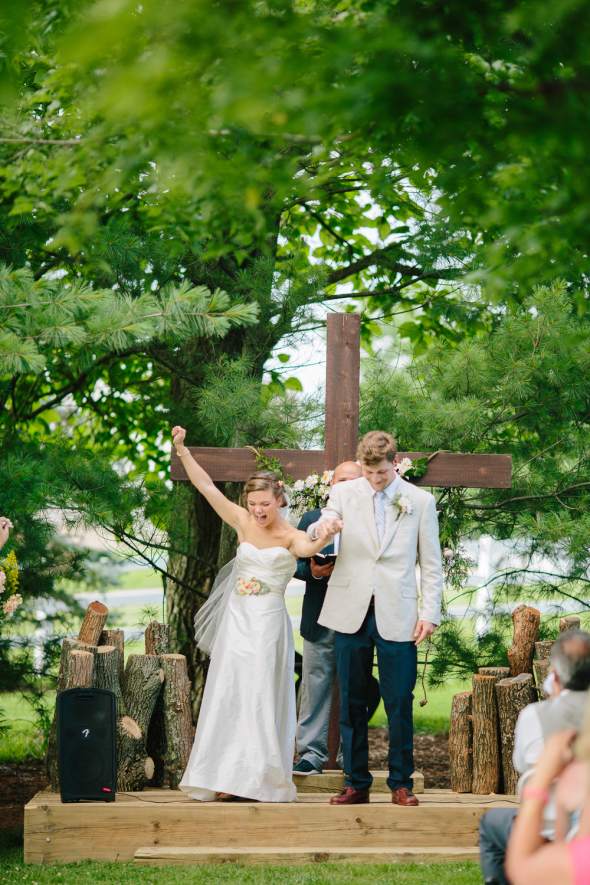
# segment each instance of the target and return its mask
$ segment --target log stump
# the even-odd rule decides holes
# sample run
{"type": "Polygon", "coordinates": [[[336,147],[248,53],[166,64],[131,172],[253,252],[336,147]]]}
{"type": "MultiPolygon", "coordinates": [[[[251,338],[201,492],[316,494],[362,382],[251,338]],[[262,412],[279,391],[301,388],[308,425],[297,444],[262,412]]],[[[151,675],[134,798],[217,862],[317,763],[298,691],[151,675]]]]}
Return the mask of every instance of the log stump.
{"type": "Polygon", "coordinates": [[[170,639],[170,629],[169,625],[160,623],[156,621],[152,621],[146,628],[144,637],[145,641],[145,655],[164,655],[169,654],[171,650],[170,639]]]}
{"type": "MultiPolygon", "coordinates": [[[[67,644],[65,656],[62,648],[62,660],[60,661],[59,692],[80,687],[86,688],[93,685],[94,656],[91,652],[71,648],[67,644]]],[[[50,734],[46,758],[46,771],[50,781],[50,791],[59,792],[57,729],[57,722],[55,713],[50,734]]]]}
{"type": "Polygon", "coordinates": [[[497,680],[507,678],[510,674],[510,667],[482,667],[478,668],[478,675],[494,676],[497,680]]]}
{"type": "Polygon", "coordinates": [[[120,686],[123,684],[124,672],[124,629],[106,629],[100,634],[99,645],[115,646],[117,654],[117,662],[118,674],[120,686]]]}
{"type": "Polygon", "coordinates": [[[472,692],[464,692],[457,694],[453,697],[450,721],[449,744],[451,790],[460,793],[468,793],[472,792],[473,768],[473,742],[472,715],[472,692]]]}
{"type": "Polygon", "coordinates": [[[551,664],[549,660],[543,659],[545,660],[535,660],[533,663],[536,681],[536,689],[539,700],[546,700],[549,696],[542,687],[545,680],[549,675],[551,668],[551,664]]]}
{"type": "Polygon", "coordinates": [[[94,680],[94,684],[97,688],[101,688],[114,692],[116,696],[117,714],[117,722],[120,722],[124,714],[124,707],[118,672],[118,668],[117,649],[113,646],[104,645],[98,647],[95,659],[94,680]]]}
{"type": "Polygon", "coordinates": [[[127,661],[123,690],[123,700],[126,714],[121,721],[121,730],[118,751],[118,791],[140,791],[153,773],[153,765],[147,754],[147,738],[148,728],[164,677],[159,657],[142,655],[130,655],[127,661]]]}
{"type": "Polygon", "coordinates": [[[472,792],[479,794],[498,793],[500,786],[501,770],[498,725],[498,715],[495,691],[496,676],[474,675],[472,679],[473,686],[472,695],[473,753],[473,773],[472,792]]]}
{"type": "Polygon", "coordinates": [[[541,641],[535,643],[536,659],[539,661],[546,660],[550,660],[550,654],[553,643],[554,645],[554,640],[549,641],[541,641]]]}
{"type": "Polygon", "coordinates": [[[164,765],[170,789],[177,789],[186,768],[192,747],[193,734],[190,699],[191,684],[188,676],[186,656],[178,654],[167,654],[160,657],[162,668],[164,672],[163,698],[166,746],[164,765]]]}
{"type": "Polygon", "coordinates": [[[559,624],[559,631],[560,633],[575,629],[580,629],[581,621],[579,616],[572,615],[561,618],[559,624]]]}
{"type": "Polygon", "coordinates": [[[532,675],[523,673],[517,676],[500,680],[495,687],[498,710],[501,752],[504,786],[504,792],[509,795],[515,795],[519,776],[512,763],[512,758],[514,747],[514,737],[517,718],[523,708],[536,701],[536,695],[532,675]]]}
{"type": "Polygon", "coordinates": [[[98,601],[93,601],[88,607],[78,635],[78,641],[87,643],[91,645],[98,646],[100,637],[106,622],[109,612],[107,607],[98,601]]]}
{"type": "Polygon", "coordinates": [[[523,604],[517,607],[512,614],[514,629],[512,646],[508,651],[508,657],[510,665],[510,675],[513,677],[523,673],[533,674],[532,664],[540,622],[540,611],[523,604]]]}

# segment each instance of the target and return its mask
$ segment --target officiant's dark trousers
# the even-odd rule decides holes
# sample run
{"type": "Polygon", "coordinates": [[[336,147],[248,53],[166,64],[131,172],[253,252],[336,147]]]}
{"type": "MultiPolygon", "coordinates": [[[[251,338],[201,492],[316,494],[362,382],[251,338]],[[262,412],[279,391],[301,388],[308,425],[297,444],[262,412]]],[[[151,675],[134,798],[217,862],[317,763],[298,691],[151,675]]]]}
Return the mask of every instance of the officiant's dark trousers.
{"type": "Polygon", "coordinates": [[[389,724],[388,785],[391,791],[404,787],[413,788],[412,776],[414,771],[413,748],[413,693],[417,676],[417,649],[414,642],[397,642],[385,640],[378,633],[373,605],[371,605],[359,631],[353,634],[336,633],[335,650],[341,702],[340,725],[342,740],[345,783],[357,789],[368,789],[373,782],[369,769],[368,724],[367,700],[373,667],[374,649],[376,648],[381,692],[389,724]]]}

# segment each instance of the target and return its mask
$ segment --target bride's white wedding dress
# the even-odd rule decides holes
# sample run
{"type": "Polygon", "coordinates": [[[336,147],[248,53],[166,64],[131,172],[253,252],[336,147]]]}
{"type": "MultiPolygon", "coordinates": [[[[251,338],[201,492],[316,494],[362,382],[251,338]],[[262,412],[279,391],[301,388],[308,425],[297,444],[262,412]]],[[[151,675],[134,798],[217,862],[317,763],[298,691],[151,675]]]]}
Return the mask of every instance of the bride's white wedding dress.
{"type": "Polygon", "coordinates": [[[199,643],[200,647],[211,646],[211,659],[192,751],[180,788],[195,800],[213,800],[218,791],[267,802],[297,802],[297,793],[292,778],[296,723],[296,709],[294,675],[294,647],[291,622],[285,606],[284,592],[296,568],[296,559],[283,547],[260,549],[245,541],[238,548],[236,559],[219,575],[224,578],[216,592],[224,601],[219,614],[213,642],[199,643]],[[235,588],[240,578],[262,584],[262,593],[239,595],[235,588]]]}

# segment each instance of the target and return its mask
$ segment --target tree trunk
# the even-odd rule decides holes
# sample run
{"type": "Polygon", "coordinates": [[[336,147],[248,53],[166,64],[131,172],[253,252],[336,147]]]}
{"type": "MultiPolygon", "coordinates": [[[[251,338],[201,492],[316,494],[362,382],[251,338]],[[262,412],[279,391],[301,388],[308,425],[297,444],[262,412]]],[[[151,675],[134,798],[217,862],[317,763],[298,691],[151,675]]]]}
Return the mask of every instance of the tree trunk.
{"type": "Polygon", "coordinates": [[[165,678],[163,688],[165,735],[166,746],[164,764],[170,788],[177,789],[188,762],[192,746],[193,734],[190,705],[190,682],[188,678],[186,659],[181,655],[162,655],[160,659],[165,678]]]}
{"type": "Polygon", "coordinates": [[[559,626],[559,633],[564,632],[575,629],[580,629],[581,621],[579,616],[572,615],[560,619],[559,626]]]}
{"type": "Polygon", "coordinates": [[[554,643],[553,639],[552,641],[541,641],[535,643],[536,657],[537,661],[548,660],[550,659],[551,648],[554,643]]]}
{"type": "Polygon", "coordinates": [[[120,687],[122,686],[124,675],[124,629],[107,629],[102,631],[99,641],[99,646],[105,645],[110,646],[115,646],[117,659],[117,667],[120,687]]]}
{"type": "Polygon", "coordinates": [[[549,696],[542,687],[545,680],[549,675],[551,668],[550,660],[535,660],[533,664],[537,686],[538,700],[546,700],[549,696]]]}
{"type": "Polygon", "coordinates": [[[160,655],[170,653],[170,626],[153,620],[146,628],[144,637],[145,645],[145,655],[160,655]]]}
{"type": "Polygon", "coordinates": [[[117,650],[114,646],[106,646],[98,646],[95,660],[94,677],[94,685],[98,688],[109,690],[114,692],[116,696],[117,714],[117,724],[125,714],[122,693],[119,680],[117,650]]]}
{"type": "Polygon", "coordinates": [[[514,626],[513,643],[508,652],[508,657],[510,665],[510,675],[513,677],[523,673],[533,674],[532,664],[540,622],[540,614],[538,610],[521,604],[511,613],[514,626]]]}
{"type": "Polygon", "coordinates": [[[472,705],[473,741],[473,777],[472,792],[479,794],[498,793],[500,786],[501,769],[500,764],[500,753],[498,729],[498,715],[495,691],[496,677],[473,675],[472,705]]]}
{"type": "Polygon", "coordinates": [[[478,675],[494,676],[497,680],[501,679],[506,678],[510,675],[510,667],[482,667],[478,669],[478,675]]]}
{"type": "Polygon", "coordinates": [[[522,673],[517,676],[500,680],[495,687],[498,709],[502,764],[504,783],[504,792],[509,795],[515,795],[519,776],[512,763],[512,756],[514,748],[514,738],[516,722],[520,711],[527,705],[536,701],[536,695],[531,674],[522,673]]]}
{"type": "Polygon", "coordinates": [[[153,773],[153,763],[147,753],[147,731],[164,676],[158,656],[130,655],[126,664],[123,692],[123,699],[126,713],[121,722],[121,732],[118,751],[118,791],[140,791],[153,773]]]}
{"type": "MultiPolygon", "coordinates": [[[[62,646],[62,659],[60,663],[59,692],[79,687],[89,687],[93,684],[94,656],[91,652],[71,648],[68,643],[65,653],[62,646]]],[[[56,716],[54,716],[48,747],[46,759],[46,769],[50,782],[50,791],[59,792],[59,782],[57,752],[57,725],[56,716]]],[[[64,640],[64,644],[69,640],[64,640]]]]}
{"type": "MultiPolygon", "coordinates": [[[[169,556],[168,570],[171,574],[208,597],[219,569],[222,528],[221,520],[202,495],[193,488],[180,488],[176,487],[174,509],[176,518],[170,528],[172,546],[178,549],[191,550],[192,556],[187,557],[174,553],[169,556]]],[[[197,719],[205,682],[208,659],[197,647],[194,641],[194,618],[205,600],[186,587],[167,579],[165,589],[172,650],[186,656],[191,687],[191,705],[193,722],[197,719]]],[[[227,494],[232,494],[232,499],[239,500],[240,483],[225,483],[218,486],[227,494]]],[[[234,547],[230,543],[230,535],[225,531],[225,556],[232,558],[234,547]]]]}
{"type": "Polygon", "coordinates": [[[97,646],[109,613],[108,608],[100,602],[96,601],[89,604],[88,608],[78,635],[78,641],[97,646]]]}
{"type": "Polygon", "coordinates": [[[473,773],[473,745],[472,710],[472,692],[464,692],[457,694],[453,697],[450,721],[449,740],[450,773],[451,779],[451,790],[460,793],[468,793],[472,791],[473,773]]]}

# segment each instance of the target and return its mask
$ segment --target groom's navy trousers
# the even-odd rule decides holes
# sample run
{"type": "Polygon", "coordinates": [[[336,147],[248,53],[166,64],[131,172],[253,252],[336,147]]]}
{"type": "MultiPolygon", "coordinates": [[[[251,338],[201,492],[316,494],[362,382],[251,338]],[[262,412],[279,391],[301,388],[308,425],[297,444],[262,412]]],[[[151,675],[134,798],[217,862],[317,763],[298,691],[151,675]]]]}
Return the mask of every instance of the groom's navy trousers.
{"type": "Polygon", "coordinates": [[[335,651],[341,702],[340,722],[343,750],[343,760],[346,786],[351,786],[358,790],[370,788],[373,780],[369,770],[368,723],[367,699],[373,667],[374,649],[377,649],[380,688],[389,724],[388,785],[391,791],[404,787],[413,788],[412,776],[414,771],[413,748],[413,693],[417,676],[417,649],[414,642],[396,642],[382,639],[377,630],[374,605],[371,603],[361,628],[355,634],[335,633],[335,651]]]}

